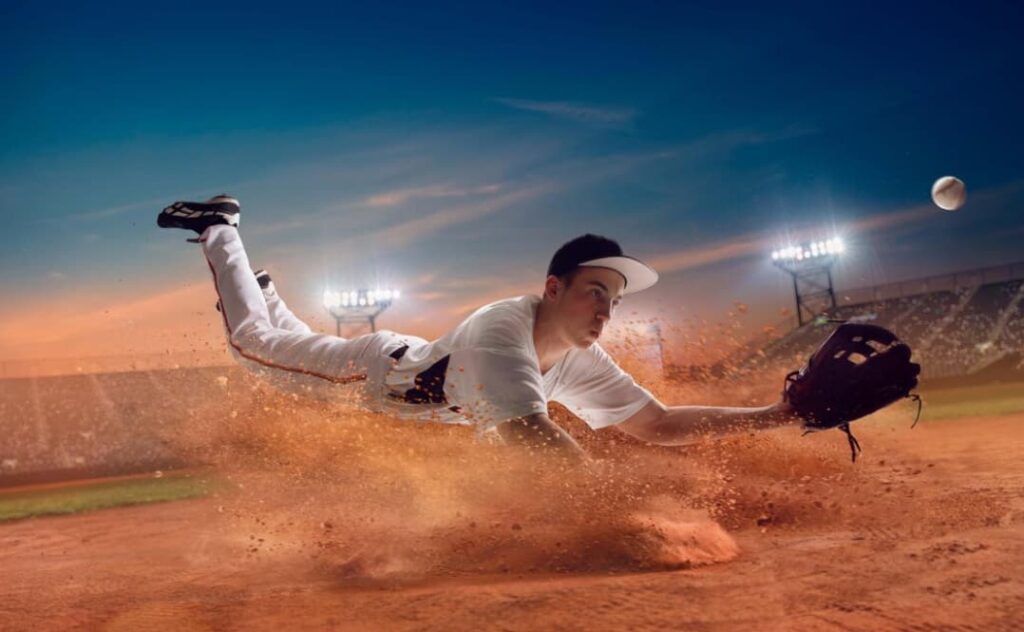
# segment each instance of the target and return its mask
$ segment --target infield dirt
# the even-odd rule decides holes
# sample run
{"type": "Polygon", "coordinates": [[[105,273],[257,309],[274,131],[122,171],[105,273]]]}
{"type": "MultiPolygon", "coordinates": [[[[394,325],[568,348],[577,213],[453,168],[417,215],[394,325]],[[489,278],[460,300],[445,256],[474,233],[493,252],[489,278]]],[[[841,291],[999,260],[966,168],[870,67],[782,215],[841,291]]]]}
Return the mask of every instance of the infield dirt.
{"type": "Polygon", "coordinates": [[[650,448],[599,432],[587,447],[605,461],[583,469],[475,441],[467,429],[359,417],[337,421],[314,407],[259,406],[227,421],[202,420],[182,436],[234,490],[205,499],[109,510],[77,516],[29,519],[0,525],[0,565],[4,575],[0,629],[214,630],[223,629],[702,629],[1011,630],[1024,618],[1024,414],[923,423],[911,430],[901,407],[856,425],[865,453],[854,465],[839,432],[803,437],[794,428],[674,449],[650,448]]]}

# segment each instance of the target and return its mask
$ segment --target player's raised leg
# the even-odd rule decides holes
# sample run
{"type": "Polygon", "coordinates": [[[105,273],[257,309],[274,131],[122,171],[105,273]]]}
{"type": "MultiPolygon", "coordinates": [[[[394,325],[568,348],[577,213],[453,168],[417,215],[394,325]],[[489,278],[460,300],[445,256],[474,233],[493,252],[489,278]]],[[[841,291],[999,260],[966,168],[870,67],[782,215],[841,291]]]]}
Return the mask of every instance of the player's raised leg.
{"type": "Polygon", "coordinates": [[[159,226],[189,229],[197,232],[214,279],[230,344],[237,354],[249,362],[271,371],[288,374],[295,382],[317,384],[346,384],[364,382],[380,362],[380,336],[364,336],[350,340],[304,331],[291,331],[274,326],[263,292],[249,265],[249,261],[237,228],[240,209],[237,201],[226,196],[219,196],[204,203],[178,202],[164,209],[158,221],[159,226]]]}
{"type": "MultiPolygon", "coordinates": [[[[266,270],[260,269],[253,273],[262,291],[267,307],[272,327],[289,331],[303,333],[312,333],[311,328],[291,312],[280,297],[270,276],[266,270]]],[[[230,332],[227,328],[226,322],[222,320],[225,324],[225,332],[229,343],[228,348],[234,359],[245,368],[265,378],[274,379],[274,375],[269,373],[261,366],[245,359],[230,343],[230,332]]],[[[219,299],[214,307],[219,314],[223,311],[219,299]]],[[[288,387],[292,381],[290,377],[278,386],[288,387]]]]}

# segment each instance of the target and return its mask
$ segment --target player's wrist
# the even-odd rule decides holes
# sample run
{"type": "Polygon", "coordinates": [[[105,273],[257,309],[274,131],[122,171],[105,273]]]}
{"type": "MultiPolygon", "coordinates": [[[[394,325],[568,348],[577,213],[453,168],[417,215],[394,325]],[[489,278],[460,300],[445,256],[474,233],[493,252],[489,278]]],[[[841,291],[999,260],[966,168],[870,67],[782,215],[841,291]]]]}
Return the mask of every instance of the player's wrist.
{"type": "Polygon", "coordinates": [[[773,420],[784,424],[793,423],[797,423],[802,421],[796,413],[791,404],[784,400],[780,400],[769,407],[769,415],[773,420]]]}

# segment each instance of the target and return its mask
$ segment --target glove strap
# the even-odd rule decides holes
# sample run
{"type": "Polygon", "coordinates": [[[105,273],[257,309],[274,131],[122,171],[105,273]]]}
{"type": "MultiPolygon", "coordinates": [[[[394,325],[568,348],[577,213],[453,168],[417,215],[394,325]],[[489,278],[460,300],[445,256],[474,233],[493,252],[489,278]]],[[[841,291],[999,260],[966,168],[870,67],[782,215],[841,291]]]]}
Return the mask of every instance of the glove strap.
{"type": "Polygon", "coordinates": [[[848,423],[845,423],[836,427],[847,435],[848,441],[851,451],[851,458],[852,462],[855,462],[858,454],[862,451],[858,440],[853,436],[848,423]]]}
{"type": "Polygon", "coordinates": [[[917,394],[911,394],[907,396],[918,404],[917,414],[914,421],[911,427],[913,429],[917,424],[920,418],[923,403],[922,402],[922,398],[917,394]]]}

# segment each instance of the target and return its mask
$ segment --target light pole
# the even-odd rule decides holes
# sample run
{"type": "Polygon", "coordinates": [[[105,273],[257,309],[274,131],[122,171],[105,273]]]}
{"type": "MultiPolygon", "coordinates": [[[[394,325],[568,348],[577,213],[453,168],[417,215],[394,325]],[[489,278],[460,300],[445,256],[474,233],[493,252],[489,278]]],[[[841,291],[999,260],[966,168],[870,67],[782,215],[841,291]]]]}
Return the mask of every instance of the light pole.
{"type": "Polygon", "coordinates": [[[836,304],[831,269],[845,249],[845,245],[839,237],[824,240],[808,242],[792,246],[787,246],[771,253],[772,263],[792,276],[798,326],[805,324],[805,313],[809,321],[829,307],[835,308],[836,304]]]}
{"type": "Polygon", "coordinates": [[[332,290],[325,290],[323,298],[324,306],[336,322],[336,335],[340,337],[342,323],[351,323],[356,324],[369,323],[371,332],[376,332],[375,319],[400,296],[399,290],[388,289],[366,290],[358,290],[337,292],[332,290]]]}

